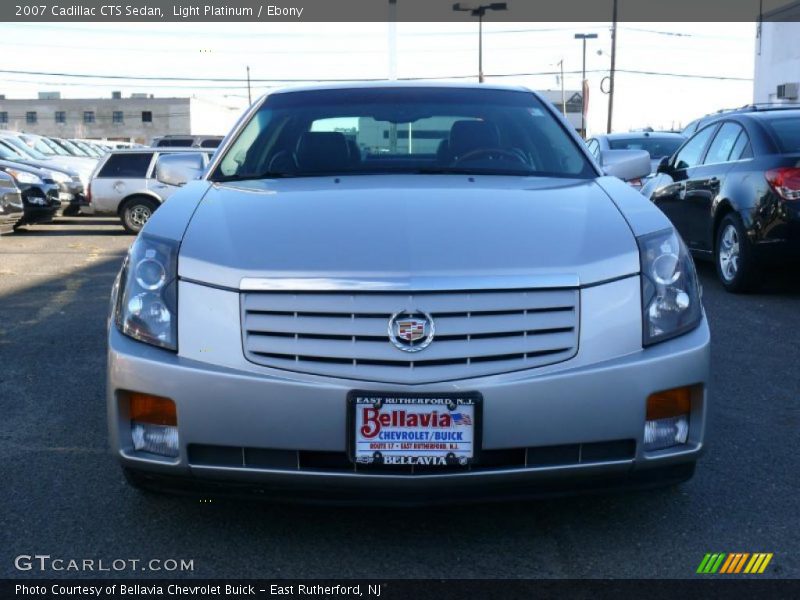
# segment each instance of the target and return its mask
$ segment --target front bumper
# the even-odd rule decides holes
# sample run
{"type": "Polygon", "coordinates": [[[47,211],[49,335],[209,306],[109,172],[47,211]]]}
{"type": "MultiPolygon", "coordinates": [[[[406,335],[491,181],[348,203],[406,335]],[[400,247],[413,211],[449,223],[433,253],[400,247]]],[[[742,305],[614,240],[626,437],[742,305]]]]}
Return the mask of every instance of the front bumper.
{"type": "Polygon", "coordinates": [[[677,481],[688,478],[703,449],[709,370],[709,331],[705,318],[697,329],[678,338],[602,362],[583,364],[578,360],[564,362],[561,367],[422,386],[402,386],[299,375],[267,369],[253,370],[217,366],[138,343],[109,328],[108,405],[110,440],[124,468],[153,477],[153,484],[184,489],[203,482],[231,492],[245,487],[268,496],[406,504],[550,494],[556,492],[677,481]],[[477,391],[483,395],[482,450],[504,460],[456,472],[370,472],[341,461],[347,445],[346,395],[351,388],[385,391],[477,391]],[[172,398],[177,405],[180,451],[176,460],[133,451],[127,405],[121,398],[123,390],[138,391],[172,398]],[[645,452],[642,443],[647,398],[651,393],[684,385],[694,386],[687,444],[659,451],[645,452]]]}

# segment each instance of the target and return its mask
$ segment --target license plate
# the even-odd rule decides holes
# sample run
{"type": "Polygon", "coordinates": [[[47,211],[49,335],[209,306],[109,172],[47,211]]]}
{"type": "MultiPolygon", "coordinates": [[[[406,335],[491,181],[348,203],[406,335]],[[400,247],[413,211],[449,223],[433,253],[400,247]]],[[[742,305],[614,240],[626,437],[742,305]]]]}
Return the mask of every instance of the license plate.
{"type": "Polygon", "coordinates": [[[385,465],[444,466],[467,465],[474,461],[479,450],[481,395],[476,392],[435,394],[411,394],[362,391],[353,391],[348,394],[351,460],[362,465],[385,465]]]}

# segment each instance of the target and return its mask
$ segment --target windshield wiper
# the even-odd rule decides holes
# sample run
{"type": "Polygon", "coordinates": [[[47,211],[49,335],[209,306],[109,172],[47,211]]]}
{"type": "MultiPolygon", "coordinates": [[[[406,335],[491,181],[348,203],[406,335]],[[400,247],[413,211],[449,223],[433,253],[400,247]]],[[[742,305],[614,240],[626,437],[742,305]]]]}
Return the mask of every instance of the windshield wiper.
{"type": "Polygon", "coordinates": [[[251,180],[288,178],[295,177],[295,175],[290,173],[268,171],[258,174],[240,174],[224,175],[217,177],[212,180],[214,182],[231,182],[251,180]]]}
{"type": "Polygon", "coordinates": [[[533,174],[533,171],[529,171],[510,169],[497,169],[487,170],[473,169],[461,167],[422,167],[410,172],[414,174],[430,174],[434,175],[441,174],[483,175],[500,175],[523,176],[529,176],[533,174]]]}

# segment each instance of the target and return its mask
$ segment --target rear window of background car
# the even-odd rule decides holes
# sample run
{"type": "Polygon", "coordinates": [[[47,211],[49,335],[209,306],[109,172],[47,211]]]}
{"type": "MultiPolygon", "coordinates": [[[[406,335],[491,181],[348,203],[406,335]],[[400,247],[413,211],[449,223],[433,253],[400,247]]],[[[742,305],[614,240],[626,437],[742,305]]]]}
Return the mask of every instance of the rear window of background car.
{"type": "Polygon", "coordinates": [[[679,138],[671,138],[643,137],[641,138],[630,138],[609,140],[609,147],[613,150],[644,150],[648,152],[652,158],[660,158],[666,156],[671,156],[680,146],[685,139],[679,138]]]}
{"type": "Polygon", "coordinates": [[[800,118],[793,117],[791,118],[782,118],[770,119],[768,122],[779,142],[780,148],[783,152],[800,152],[800,118]]]}
{"type": "Polygon", "coordinates": [[[119,178],[130,177],[144,178],[145,177],[153,155],[152,153],[127,153],[123,154],[114,154],[109,157],[107,161],[98,173],[97,177],[119,178]]]}

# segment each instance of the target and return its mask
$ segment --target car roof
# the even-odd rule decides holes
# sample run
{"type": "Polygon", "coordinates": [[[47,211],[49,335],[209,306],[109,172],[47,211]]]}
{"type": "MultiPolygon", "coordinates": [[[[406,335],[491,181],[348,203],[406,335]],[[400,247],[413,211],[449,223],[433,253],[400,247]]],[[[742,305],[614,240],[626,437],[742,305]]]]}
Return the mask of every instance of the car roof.
{"type": "Polygon", "coordinates": [[[523,86],[513,86],[505,85],[439,81],[435,80],[427,81],[401,81],[377,80],[364,82],[341,82],[310,85],[285,87],[269,92],[266,96],[286,93],[329,90],[362,89],[373,89],[377,88],[384,89],[427,89],[431,88],[452,89],[464,89],[506,91],[518,91],[534,93],[533,91],[523,86]]]}
{"type": "Polygon", "coordinates": [[[796,118],[800,117],[800,108],[793,108],[791,109],[763,110],[746,113],[748,116],[767,120],[771,120],[779,118],[796,118]]]}
{"type": "Polygon", "coordinates": [[[193,138],[197,139],[202,138],[221,138],[225,136],[217,134],[168,134],[163,136],[155,136],[154,140],[155,139],[176,139],[193,138]]]}
{"type": "Polygon", "coordinates": [[[131,153],[154,152],[164,153],[173,152],[199,152],[203,153],[213,152],[215,148],[173,147],[150,147],[128,148],[120,148],[112,149],[108,154],[122,154],[131,153]]]}

